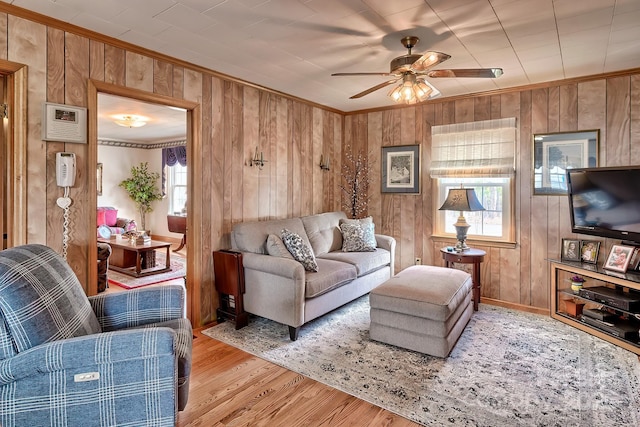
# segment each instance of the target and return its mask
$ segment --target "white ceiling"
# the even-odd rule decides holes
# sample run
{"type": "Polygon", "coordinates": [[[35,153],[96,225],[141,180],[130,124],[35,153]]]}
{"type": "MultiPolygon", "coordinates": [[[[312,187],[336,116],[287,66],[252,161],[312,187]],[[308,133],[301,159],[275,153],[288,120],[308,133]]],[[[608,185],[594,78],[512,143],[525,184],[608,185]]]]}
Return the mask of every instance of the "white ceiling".
{"type": "Polygon", "coordinates": [[[2,0],[9,3],[253,83],[344,111],[351,111],[392,105],[385,88],[355,101],[348,97],[390,78],[381,76],[331,77],[334,72],[387,72],[391,59],[406,53],[400,42],[401,36],[414,35],[421,39],[413,54],[435,49],[453,57],[434,69],[502,67],[505,75],[497,79],[474,79],[451,78],[429,80],[445,97],[640,67],[640,0],[179,0],[2,0]]]}
{"type": "Polygon", "coordinates": [[[177,110],[163,105],[153,104],[103,93],[98,93],[98,139],[112,141],[142,143],[154,143],[180,141],[186,139],[186,112],[182,110],[177,110]],[[137,128],[124,127],[116,124],[113,115],[135,115],[149,118],[145,126],[137,128]]]}

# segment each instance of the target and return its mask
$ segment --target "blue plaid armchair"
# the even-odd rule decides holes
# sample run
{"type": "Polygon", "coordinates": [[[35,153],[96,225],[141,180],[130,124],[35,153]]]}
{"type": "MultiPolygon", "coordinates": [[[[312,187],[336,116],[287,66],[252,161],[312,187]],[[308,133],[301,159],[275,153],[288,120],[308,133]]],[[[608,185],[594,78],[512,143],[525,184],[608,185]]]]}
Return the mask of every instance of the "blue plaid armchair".
{"type": "Polygon", "coordinates": [[[87,298],[77,278],[64,259],[51,249],[41,245],[25,245],[0,251],[0,425],[4,427],[21,426],[109,426],[136,425],[173,426],[177,419],[177,412],[186,406],[191,365],[192,329],[188,319],[184,318],[184,289],[180,286],[159,286],[87,298]]]}

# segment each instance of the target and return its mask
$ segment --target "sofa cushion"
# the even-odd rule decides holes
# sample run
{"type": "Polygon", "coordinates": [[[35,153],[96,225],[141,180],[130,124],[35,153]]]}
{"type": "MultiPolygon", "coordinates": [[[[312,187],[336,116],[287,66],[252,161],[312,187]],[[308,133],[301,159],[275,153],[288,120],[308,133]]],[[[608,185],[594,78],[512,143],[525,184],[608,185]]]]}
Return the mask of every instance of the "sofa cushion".
{"type": "Polygon", "coordinates": [[[269,255],[274,256],[292,259],[294,259],[282,240],[278,235],[270,234],[267,239],[267,243],[266,245],[267,251],[269,255]]]}
{"type": "Polygon", "coordinates": [[[231,237],[231,245],[233,250],[247,252],[262,254],[268,254],[266,247],[266,242],[269,234],[273,234],[280,236],[283,229],[287,229],[298,234],[305,242],[309,243],[303,224],[300,218],[293,218],[289,219],[247,222],[239,223],[234,225],[231,237]]]}
{"type": "Polygon", "coordinates": [[[104,210],[97,209],[97,226],[106,225],[105,212],[104,210]]]}
{"type": "Polygon", "coordinates": [[[338,227],[341,219],[346,219],[346,215],[342,212],[327,212],[325,213],[307,216],[301,218],[307,235],[311,244],[313,250],[316,256],[332,251],[339,250],[342,246],[342,236],[338,227]]]}
{"type": "Polygon", "coordinates": [[[325,259],[317,259],[318,268],[318,272],[307,272],[305,276],[305,298],[312,298],[323,294],[348,283],[357,277],[357,273],[354,266],[346,263],[325,259]]]}
{"type": "Polygon", "coordinates": [[[356,224],[344,223],[339,226],[342,233],[343,239],[342,252],[368,252],[375,251],[376,247],[376,242],[374,232],[374,227],[373,223],[365,224],[356,224]],[[373,239],[373,245],[371,242],[373,239]]]}
{"type": "Polygon", "coordinates": [[[339,261],[353,265],[356,269],[358,278],[360,277],[385,266],[389,265],[391,261],[391,256],[389,251],[377,247],[374,252],[348,252],[336,251],[325,254],[317,258],[317,260],[322,259],[339,261]]]}
{"type": "Polygon", "coordinates": [[[284,228],[281,233],[282,240],[290,253],[296,261],[300,262],[307,271],[318,271],[318,266],[313,252],[311,248],[298,234],[284,228]]]}

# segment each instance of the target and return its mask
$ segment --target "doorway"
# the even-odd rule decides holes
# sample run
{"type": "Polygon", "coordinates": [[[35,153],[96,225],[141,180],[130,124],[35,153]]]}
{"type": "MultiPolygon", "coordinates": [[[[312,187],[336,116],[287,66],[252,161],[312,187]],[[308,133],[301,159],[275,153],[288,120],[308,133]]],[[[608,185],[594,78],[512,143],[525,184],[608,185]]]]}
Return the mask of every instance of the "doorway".
{"type": "MultiPolygon", "coordinates": [[[[143,103],[166,110],[170,107],[181,109],[186,120],[186,134],[185,145],[189,159],[197,159],[191,154],[198,143],[199,132],[193,131],[198,129],[200,109],[199,104],[192,102],[138,90],[90,80],[88,87],[88,106],[90,113],[88,118],[89,136],[88,165],[98,164],[98,121],[100,112],[98,108],[98,98],[102,96],[114,96],[121,100],[126,100],[143,103]]],[[[187,297],[187,316],[193,321],[199,319],[200,309],[198,303],[200,299],[200,288],[193,283],[199,283],[197,279],[201,276],[201,267],[194,255],[201,244],[196,228],[198,222],[193,220],[192,216],[187,216],[187,232],[189,244],[187,246],[187,275],[186,279],[187,297]]],[[[199,206],[198,194],[193,186],[195,174],[199,173],[200,163],[196,160],[189,165],[187,180],[187,196],[188,210],[193,211],[192,206],[199,206]]],[[[95,277],[97,273],[97,245],[90,245],[89,252],[89,277],[95,277]]],[[[96,194],[90,199],[95,201],[95,206],[90,210],[90,214],[95,215],[98,204],[97,174],[89,174],[89,189],[96,194]]],[[[97,294],[97,288],[94,281],[89,281],[89,295],[97,294]]],[[[106,166],[103,161],[102,173],[104,179],[106,166]]],[[[95,225],[95,219],[88,222],[95,225]]],[[[106,189],[103,182],[103,194],[106,189]]],[[[90,236],[96,236],[95,230],[90,236]]]]}

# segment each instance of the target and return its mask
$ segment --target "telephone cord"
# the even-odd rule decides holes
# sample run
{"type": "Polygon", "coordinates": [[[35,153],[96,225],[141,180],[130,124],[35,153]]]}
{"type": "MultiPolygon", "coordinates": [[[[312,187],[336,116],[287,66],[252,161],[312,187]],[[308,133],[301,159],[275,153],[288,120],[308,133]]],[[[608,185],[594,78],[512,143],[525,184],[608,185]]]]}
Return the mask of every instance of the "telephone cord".
{"type": "MultiPolygon", "coordinates": [[[[67,253],[69,238],[69,206],[66,206],[63,210],[63,225],[62,248],[62,255],[65,260],[67,260],[67,253]]],[[[68,199],[69,193],[69,187],[64,187],[64,197],[68,199]]]]}

